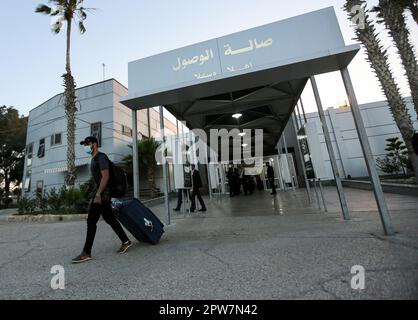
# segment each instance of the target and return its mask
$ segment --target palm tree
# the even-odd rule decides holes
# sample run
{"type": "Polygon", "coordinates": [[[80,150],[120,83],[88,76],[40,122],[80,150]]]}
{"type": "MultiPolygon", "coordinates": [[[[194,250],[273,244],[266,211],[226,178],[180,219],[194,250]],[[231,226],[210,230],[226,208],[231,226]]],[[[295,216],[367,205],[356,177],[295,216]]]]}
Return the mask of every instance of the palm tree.
{"type": "Polygon", "coordinates": [[[372,10],[377,12],[380,19],[379,23],[384,23],[395,43],[404,66],[410,87],[415,110],[418,118],[418,65],[413,46],[411,42],[409,30],[407,29],[404,13],[404,7],[399,3],[405,1],[384,0],[380,0],[379,5],[372,10]]]}
{"type": "Polygon", "coordinates": [[[418,182],[418,156],[413,152],[412,139],[414,132],[414,128],[404,100],[400,93],[399,88],[390,69],[388,61],[387,50],[384,50],[379,39],[374,25],[371,21],[366,8],[365,1],[361,0],[347,0],[344,9],[348,12],[349,18],[352,22],[358,14],[351,9],[357,6],[361,6],[364,11],[364,20],[361,27],[358,24],[355,28],[356,39],[363,44],[366,50],[367,58],[371,65],[379,80],[384,93],[387,98],[390,110],[398,127],[409,152],[412,165],[418,182]]]}
{"type": "Polygon", "coordinates": [[[38,5],[35,12],[51,16],[53,20],[52,30],[56,34],[60,33],[64,22],[67,24],[66,37],[66,73],[62,76],[64,79],[64,94],[65,102],[64,102],[67,121],[67,172],[65,178],[65,182],[67,186],[74,186],[76,177],[75,158],[75,121],[76,105],[75,82],[71,70],[70,56],[72,23],[78,17],[78,25],[80,33],[84,34],[86,30],[84,26],[84,22],[87,17],[86,10],[83,6],[83,0],[48,0],[53,5],[52,7],[42,4],[38,5]]]}
{"type": "MultiPolygon", "coordinates": [[[[157,164],[156,158],[156,154],[160,148],[161,142],[156,141],[154,137],[149,138],[145,138],[139,141],[137,146],[138,150],[139,163],[141,167],[147,170],[148,186],[150,190],[151,194],[151,198],[154,198],[156,189],[155,182],[155,175],[157,164]]],[[[133,160],[132,154],[122,159],[131,164],[133,160]]]]}
{"type": "Polygon", "coordinates": [[[391,0],[391,2],[394,2],[401,6],[403,9],[404,10],[409,10],[411,13],[413,18],[417,24],[418,26],[418,0],[391,0]]]}

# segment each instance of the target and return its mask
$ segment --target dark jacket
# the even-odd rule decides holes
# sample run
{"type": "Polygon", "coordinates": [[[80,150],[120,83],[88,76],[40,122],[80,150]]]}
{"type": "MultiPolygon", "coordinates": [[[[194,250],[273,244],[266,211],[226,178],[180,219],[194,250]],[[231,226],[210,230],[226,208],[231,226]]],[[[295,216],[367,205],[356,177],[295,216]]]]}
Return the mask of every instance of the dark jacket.
{"type": "Polygon", "coordinates": [[[267,177],[270,179],[274,179],[274,170],[272,166],[268,166],[267,169],[267,177]]]}
{"type": "Polygon", "coordinates": [[[199,171],[198,170],[194,170],[192,175],[193,185],[192,183],[193,189],[198,189],[202,187],[202,183],[199,171]]]}

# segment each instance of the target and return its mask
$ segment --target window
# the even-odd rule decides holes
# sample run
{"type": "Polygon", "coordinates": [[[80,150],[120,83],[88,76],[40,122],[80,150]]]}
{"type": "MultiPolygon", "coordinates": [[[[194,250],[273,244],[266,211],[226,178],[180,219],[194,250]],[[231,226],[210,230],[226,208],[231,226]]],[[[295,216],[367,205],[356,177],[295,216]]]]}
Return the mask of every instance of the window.
{"type": "Polygon", "coordinates": [[[39,180],[41,181],[37,181],[36,187],[36,191],[38,194],[42,194],[43,190],[43,180],[39,180]]]}
{"type": "Polygon", "coordinates": [[[98,146],[101,147],[101,122],[99,122],[91,124],[91,135],[97,138],[98,142],[98,146]]]}
{"type": "Polygon", "coordinates": [[[27,146],[27,166],[31,166],[33,153],[33,148],[34,144],[33,142],[31,143],[27,146]]]}
{"type": "Polygon", "coordinates": [[[56,134],[53,134],[51,137],[51,146],[58,145],[62,143],[62,134],[60,133],[56,134]]]}
{"type": "Polygon", "coordinates": [[[122,125],[122,134],[129,137],[132,137],[132,129],[129,128],[129,127],[122,125]]]}
{"type": "Polygon", "coordinates": [[[45,155],[45,140],[44,138],[40,140],[39,145],[38,152],[37,154],[38,158],[43,158],[45,155]]]}
{"type": "Polygon", "coordinates": [[[24,184],[24,190],[26,191],[30,191],[31,174],[31,173],[29,170],[26,175],[26,176],[24,184]]]}

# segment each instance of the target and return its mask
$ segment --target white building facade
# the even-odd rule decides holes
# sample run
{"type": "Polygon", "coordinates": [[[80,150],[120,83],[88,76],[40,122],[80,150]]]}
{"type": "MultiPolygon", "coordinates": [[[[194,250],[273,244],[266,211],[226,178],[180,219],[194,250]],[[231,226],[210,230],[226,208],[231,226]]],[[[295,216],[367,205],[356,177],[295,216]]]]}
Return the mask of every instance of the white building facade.
{"type": "MultiPolygon", "coordinates": [[[[76,186],[88,181],[90,177],[89,165],[92,158],[83,152],[83,148],[79,144],[85,137],[93,135],[98,138],[101,151],[107,154],[114,163],[123,163],[123,158],[132,154],[132,129],[132,120],[131,111],[119,102],[122,96],[126,96],[128,92],[127,88],[113,79],[76,89],[77,103],[75,141],[75,149],[77,173],[76,186]]],[[[53,188],[59,189],[64,183],[64,178],[67,167],[66,160],[67,141],[66,132],[66,121],[63,94],[58,94],[29,112],[26,144],[27,148],[22,188],[22,195],[32,196],[36,190],[47,191],[53,188]]],[[[160,115],[154,108],[138,112],[138,139],[151,136],[160,139],[160,115]]],[[[165,128],[166,134],[176,134],[176,126],[165,117],[165,128]]],[[[159,172],[157,172],[157,188],[162,183],[159,172]]],[[[146,188],[146,179],[140,187],[146,188]]]]}
{"type": "MultiPolygon", "coordinates": [[[[331,107],[324,111],[331,138],[333,147],[341,177],[367,177],[368,173],[351,111],[349,107],[341,107],[336,109],[331,107]]],[[[386,139],[396,137],[403,141],[402,137],[399,130],[394,121],[387,100],[359,105],[367,134],[371,147],[374,159],[380,158],[383,159],[387,153],[385,150],[387,143],[386,139]]],[[[309,147],[319,148],[322,156],[321,162],[324,169],[326,179],[333,179],[332,169],[319,115],[315,112],[306,114],[307,121],[315,123],[316,133],[319,141],[318,145],[309,147]]],[[[413,122],[415,130],[418,130],[418,123],[411,96],[407,97],[406,101],[409,113],[413,122]]],[[[294,134],[292,135],[293,128],[288,125],[286,129],[286,136],[291,142],[288,147],[294,147],[294,134]]],[[[386,174],[378,168],[378,172],[381,176],[386,174]]],[[[304,124],[304,116],[299,119],[304,124]]]]}

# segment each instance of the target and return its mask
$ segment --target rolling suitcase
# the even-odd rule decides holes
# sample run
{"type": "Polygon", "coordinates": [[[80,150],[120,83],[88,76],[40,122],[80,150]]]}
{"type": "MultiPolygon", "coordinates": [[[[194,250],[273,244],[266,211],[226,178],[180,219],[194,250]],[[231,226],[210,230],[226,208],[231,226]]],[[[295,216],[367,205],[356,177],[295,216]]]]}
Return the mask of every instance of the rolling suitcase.
{"type": "Polygon", "coordinates": [[[138,241],[145,242],[152,244],[157,244],[164,232],[164,225],[154,213],[137,199],[135,198],[129,200],[115,201],[113,203],[114,212],[117,218],[121,223],[138,241]]]}

